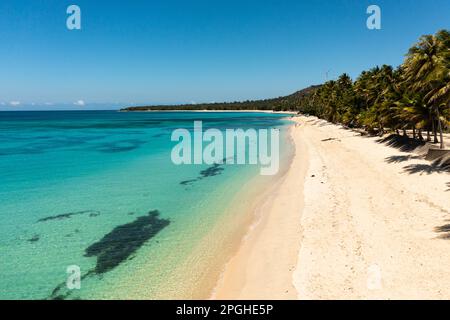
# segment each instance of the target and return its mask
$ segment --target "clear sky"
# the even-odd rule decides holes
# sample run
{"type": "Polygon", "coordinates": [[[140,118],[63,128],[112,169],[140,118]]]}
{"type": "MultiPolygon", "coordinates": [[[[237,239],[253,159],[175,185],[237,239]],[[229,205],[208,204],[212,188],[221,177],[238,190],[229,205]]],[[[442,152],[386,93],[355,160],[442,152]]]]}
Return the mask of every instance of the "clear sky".
{"type": "Polygon", "coordinates": [[[134,0],[130,1],[96,0],[0,0],[0,110],[27,108],[75,108],[118,107],[123,105],[185,103],[241,100],[274,97],[291,93],[306,86],[323,82],[328,71],[328,79],[336,77],[345,71],[355,78],[362,70],[381,64],[399,65],[408,49],[422,34],[434,33],[439,29],[450,29],[450,0],[311,0],[307,1],[221,0],[134,0]],[[368,30],[366,26],[366,9],[371,4],[380,5],[382,12],[382,30],[368,30]],[[81,30],[68,30],[66,26],[66,8],[74,3],[81,8],[81,30]]]}

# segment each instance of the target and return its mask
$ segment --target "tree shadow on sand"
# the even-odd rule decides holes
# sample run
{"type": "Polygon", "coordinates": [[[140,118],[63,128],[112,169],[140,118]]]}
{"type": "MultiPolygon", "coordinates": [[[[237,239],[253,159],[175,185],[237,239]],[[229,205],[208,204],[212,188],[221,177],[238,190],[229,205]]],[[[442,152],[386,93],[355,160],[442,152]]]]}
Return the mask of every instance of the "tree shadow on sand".
{"type": "Polygon", "coordinates": [[[307,120],[306,122],[311,125],[315,126],[324,127],[324,126],[328,126],[332,125],[332,124],[324,120],[320,119],[310,119],[312,120],[307,120]]]}
{"type": "Polygon", "coordinates": [[[395,156],[390,156],[385,159],[386,162],[391,163],[399,163],[407,161],[413,159],[419,159],[423,158],[419,156],[407,155],[393,155],[395,156]]]}
{"type": "Polygon", "coordinates": [[[439,173],[450,172],[450,163],[446,162],[443,163],[440,159],[434,161],[430,164],[414,164],[408,165],[404,167],[405,172],[409,173],[410,174],[426,174],[439,173]]]}
{"type": "Polygon", "coordinates": [[[407,137],[394,134],[393,134],[381,139],[376,140],[376,142],[392,147],[404,152],[411,152],[417,149],[426,145],[426,143],[427,142],[414,139],[407,137]]]}
{"type": "Polygon", "coordinates": [[[438,237],[441,239],[443,239],[450,240],[450,224],[445,224],[447,225],[440,226],[435,228],[435,232],[440,233],[442,234],[438,237]]]}

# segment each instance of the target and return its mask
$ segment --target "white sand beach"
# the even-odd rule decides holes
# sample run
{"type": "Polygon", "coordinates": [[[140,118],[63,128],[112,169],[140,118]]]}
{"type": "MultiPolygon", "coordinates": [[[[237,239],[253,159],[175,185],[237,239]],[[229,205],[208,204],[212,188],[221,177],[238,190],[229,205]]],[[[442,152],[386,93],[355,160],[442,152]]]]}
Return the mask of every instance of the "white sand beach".
{"type": "Polygon", "coordinates": [[[379,141],[380,137],[364,137],[357,133],[315,118],[302,116],[295,119],[297,123],[291,130],[296,150],[291,166],[274,193],[259,206],[257,214],[261,217],[258,223],[251,229],[237,252],[227,265],[215,290],[214,298],[221,299],[450,299],[450,293],[450,198],[450,174],[413,153],[400,151],[379,141]]]}

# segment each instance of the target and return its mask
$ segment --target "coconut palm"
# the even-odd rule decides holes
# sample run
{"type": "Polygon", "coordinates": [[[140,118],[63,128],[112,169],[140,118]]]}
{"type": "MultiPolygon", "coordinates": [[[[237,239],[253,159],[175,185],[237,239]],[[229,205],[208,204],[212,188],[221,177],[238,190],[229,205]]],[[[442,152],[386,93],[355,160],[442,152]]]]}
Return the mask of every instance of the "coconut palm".
{"type": "Polygon", "coordinates": [[[426,35],[421,37],[418,43],[413,46],[409,51],[404,65],[405,75],[405,80],[409,92],[423,94],[430,110],[432,117],[433,135],[437,143],[437,137],[435,124],[436,122],[440,135],[440,147],[444,148],[443,133],[443,123],[447,124],[448,120],[441,115],[447,113],[446,109],[449,108],[450,98],[450,33],[445,30],[441,30],[435,35],[426,35]]]}

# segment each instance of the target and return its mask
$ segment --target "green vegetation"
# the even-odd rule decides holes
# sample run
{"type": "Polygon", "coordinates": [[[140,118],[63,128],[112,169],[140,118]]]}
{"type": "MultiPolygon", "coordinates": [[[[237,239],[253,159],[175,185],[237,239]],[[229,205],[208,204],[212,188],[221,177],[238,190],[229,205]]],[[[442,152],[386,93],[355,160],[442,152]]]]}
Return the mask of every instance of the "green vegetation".
{"type": "Polygon", "coordinates": [[[339,123],[349,127],[365,129],[369,133],[382,135],[387,131],[394,131],[399,134],[401,130],[405,136],[407,130],[412,130],[414,138],[424,140],[423,132],[427,133],[426,139],[430,141],[432,135],[434,143],[440,142],[440,147],[443,148],[443,131],[450,129],[450,31],[442,30],[433,35],[425,35],[410,49],[403,64],[396,68],[385,65],[362,72],[354,82],[347,74],[341,75],[337,80],[327,81],[323,85],[310,87],[285,97],[264,100],[224,103],[169,106],[129,107],[123,111],[165,110],[260,110],[293,111],[317,116],[334,123],[339,123]]]}
{"type": "Polygon", "coordinates": [[[286,111],[298,110],[308,102],[306,98],[312,94],[319,86],[313,86],[296,92],[288,96],[270,99],[236,102],[212,103],[191,104],[181,105],[162,105],[148,106],[130,107],[120,110],[123,111],[135,111],[168,110],[244,110],[263,110],[286,111]]]}
{"type": "Polygon", "coordinates": [[[312,97],[309,109],[298,110],[326,119],[331,122],[343,124],[350,127],[361,127],[369,132],[382,134],[387,130],[402,131],[405,135],[407,129],[412,130],[414,138],[423,139],[422,131],[427,131],[427,140],[431,140],[430,131],[434,137],[434,143],[438,142],[437,133],[440,135],[441,148],[443,148],[443,131],[450,126],[450,35],[448,31],[443,30],[433,35],[427,35],[420,38],[419,42],[410,49],[403,64],[396,69],[386,65],[365,71],[353,83],[348,75],[344,74],[334,81],[328,81],[316,91],[312,97]]]}

